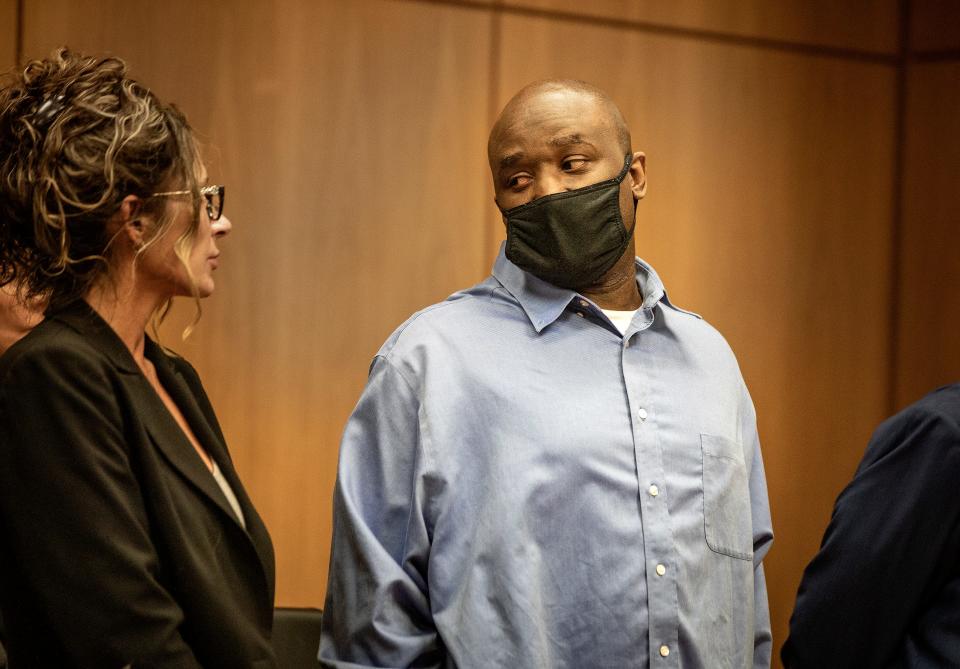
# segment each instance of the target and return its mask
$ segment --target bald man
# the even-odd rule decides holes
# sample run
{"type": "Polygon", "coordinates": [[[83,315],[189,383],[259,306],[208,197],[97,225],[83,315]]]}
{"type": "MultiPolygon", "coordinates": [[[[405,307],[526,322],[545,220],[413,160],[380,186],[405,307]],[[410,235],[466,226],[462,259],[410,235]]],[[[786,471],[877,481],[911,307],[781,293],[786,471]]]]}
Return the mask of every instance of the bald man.
{"type": "Polygon", "coordinates": [[[645,156],[633,150],[621,113],[605,94],[582,81],[544,81],[523,88],[504,108],[490,135],[488,151],[496,198],[508,235],[488,279],[414,315],[394,332],[373,360],[367,385],[344,431],[335,496],[334,536],[319,658],[324,667],[598,668],[768,667],[771,641],[762,560],[773,538],[753,407],[733,354],[722,337],[699,317],[672,304],[653,268],[635,256],[635,210],[646,191],[645,156]]]}

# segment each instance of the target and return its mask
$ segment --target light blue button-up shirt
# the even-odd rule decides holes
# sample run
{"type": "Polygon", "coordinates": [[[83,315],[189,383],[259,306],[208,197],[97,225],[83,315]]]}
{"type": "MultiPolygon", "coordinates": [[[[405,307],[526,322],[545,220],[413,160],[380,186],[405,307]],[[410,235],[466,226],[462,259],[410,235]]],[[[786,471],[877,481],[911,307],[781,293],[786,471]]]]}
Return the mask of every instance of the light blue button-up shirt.
{"type": "Polygon", "coordinates": [[[373,361],[368,383],[344,431],[335,496],[334,536],[319,658],[326,667],[596,668],[769,667],[771,638],[762,560],[772,541],[771,521],[753,406],[732,352],[720,334],[700,318],[671,304],[654,269],[638,258],[636,267],[643,303],[623,336],[589,299],[544,282],[513,265],[500,250],[491,278],[411,317],[386,342],[373,361]]]}

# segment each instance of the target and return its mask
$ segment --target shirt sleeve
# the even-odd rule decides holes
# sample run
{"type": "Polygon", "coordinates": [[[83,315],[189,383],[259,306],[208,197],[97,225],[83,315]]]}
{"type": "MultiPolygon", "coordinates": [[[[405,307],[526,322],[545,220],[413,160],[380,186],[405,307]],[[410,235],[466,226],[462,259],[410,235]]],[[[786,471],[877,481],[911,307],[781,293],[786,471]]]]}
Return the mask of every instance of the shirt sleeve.
{"type": "MultiPolygon", "coordinates": [[[[67,350],[26,352],[10,364],[0,395],[0,442],[3,446],[3,462],[0,468],[0,522],[3,528],[4,563],[16,568],[6,569],[3,578],[17,580],[7,585],[25,596],[16,606],[29,607],[49,622],[52,644],[58,644],[77,666],[200,667],[179,631],[184,614],[159,579],[160,565],[149,534],[148,520],[124,435],[122,412],[114,391],[113,370],[92,357],[67,350]]],[[[7,620],[12,635],[16,620],[7,620]]]]}
{"type": "Polygon", "coordinates": [[[943,580],[955,569],[958,519],[957,482],[960,478],[960,433],[955,423],[932,412],[912,408],[897,415],[878,428],[853,479],[838,497],[819,552],[805,570],[790,625],[790,635],[781,653],[785,665],[791,669],[814,667],[848,667],[887,666],[896,661],[912,623],[917,620],[925,602],[934,598],[943,580]]]}
{"type": "Polygon", "coordinates": [[[772,521],[754,406],[745,385],[742,388],[744,408],[741,417],[741,437],[752,456],[749,479],[754,563],[754,669],[769,669],[772,652],[772,636],[763,559],[770,549],[773,541],[772,521]]]}
{"type": "Polygon", "coordinates": [[[334,499],[334,523],[327,599],[325,604],[319,657],[322,666],[343,669],[359,667],[432,667],[441,665],[445,653],[432,619],[427,584],[427,563],[430,547],[428,526],[424,512],[424,492],[419,471],[422,465],[420,402],[404,376],[384,357],[375,358],[368,382],[343,434],[334,499]]]}

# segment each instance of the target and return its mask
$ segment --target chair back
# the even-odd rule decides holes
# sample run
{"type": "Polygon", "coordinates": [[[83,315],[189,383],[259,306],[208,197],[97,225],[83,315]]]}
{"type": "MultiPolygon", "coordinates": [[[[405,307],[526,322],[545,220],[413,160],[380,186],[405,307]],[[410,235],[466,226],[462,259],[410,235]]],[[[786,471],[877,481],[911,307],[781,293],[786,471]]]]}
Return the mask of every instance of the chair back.
{"type": "Polygon", "coordinates": [[[315,669],[319,668],[318,654],[321,630],[322,610],[314,608],[295,608],[277,607],[274,611],[272,642],[277,661],[277,666],[281,669],[315,669]]]}

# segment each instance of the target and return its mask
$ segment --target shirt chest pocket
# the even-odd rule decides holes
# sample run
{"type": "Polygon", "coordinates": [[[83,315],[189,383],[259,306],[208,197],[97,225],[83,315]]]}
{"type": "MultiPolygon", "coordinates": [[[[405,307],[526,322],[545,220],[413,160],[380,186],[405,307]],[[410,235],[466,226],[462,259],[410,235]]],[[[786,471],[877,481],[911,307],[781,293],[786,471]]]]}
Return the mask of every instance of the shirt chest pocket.
{"type": "Polygon", "coordinates": [[[739,444],[723,437],[705,434],[701,434],[703,508],[706,545],[715,552],[739,559],[751,560],[753,556],[752,539],[752,521],[748,482],[742,449],[739,444]]]}

